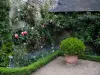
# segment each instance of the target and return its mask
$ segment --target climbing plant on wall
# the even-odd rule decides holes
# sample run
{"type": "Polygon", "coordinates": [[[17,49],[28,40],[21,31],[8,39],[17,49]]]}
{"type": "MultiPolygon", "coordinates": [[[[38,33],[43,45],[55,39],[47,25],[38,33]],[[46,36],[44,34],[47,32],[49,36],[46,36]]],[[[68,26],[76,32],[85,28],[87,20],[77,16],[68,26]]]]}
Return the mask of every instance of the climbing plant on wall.
{"type": "Polygon", "coordinates": [[[52,14],[50,15],[52,20],[56,23],[54,24],[60,27],[60,31],[62,31],[62,29],[70,30],[69,29],[72,31],[72,36],[75,37],[79,38],[80,39],[86,43],[92,43],[95,47],[97,52],[100,53],[100,12],[95,13],[89,12],[85,13],[66,13],[68,14],[64,13],[62,13],[54,14],[52,17],[52,14]]]}

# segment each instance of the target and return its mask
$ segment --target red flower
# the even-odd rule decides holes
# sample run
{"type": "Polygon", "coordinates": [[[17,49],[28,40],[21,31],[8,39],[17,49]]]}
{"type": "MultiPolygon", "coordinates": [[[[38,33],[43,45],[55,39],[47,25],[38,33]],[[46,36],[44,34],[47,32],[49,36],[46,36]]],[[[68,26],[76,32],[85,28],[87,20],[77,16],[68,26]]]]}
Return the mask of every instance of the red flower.
{"type": "Polygon", "coordinates": [[[15,38],[19,39],[17,38],[19,38],[18,34],[15,34],[15,38]]]}
{"type": "Polygon", "coordinates": [[[27,35],[29,33],[26,31],[24,31],[24,35],[27,35]]]}
{"type": "Polygon", "coordinates": [[[24,32],[21,32],[21,35],[24,36],[24,32]]]}

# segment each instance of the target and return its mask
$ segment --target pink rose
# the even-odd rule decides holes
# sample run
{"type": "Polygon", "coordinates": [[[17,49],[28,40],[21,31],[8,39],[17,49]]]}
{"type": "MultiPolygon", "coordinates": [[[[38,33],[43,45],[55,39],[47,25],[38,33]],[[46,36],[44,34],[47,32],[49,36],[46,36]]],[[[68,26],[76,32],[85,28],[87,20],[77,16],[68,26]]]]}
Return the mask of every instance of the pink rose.
{"type": "Polygon", "coordinates": [[[24,36],[24,32],[21,32],[21,35],[24,36]]]}
{"type": "Polygon", "coordinates": [[[26,31],[24,31],[24,35],[27,35],[29,33],[26,31]]]}
{"type": "Polygon", "coordinates": [[[17,38],[19,38],[18,34],[15,34],[15,38],[19,39],[17,38]]]}

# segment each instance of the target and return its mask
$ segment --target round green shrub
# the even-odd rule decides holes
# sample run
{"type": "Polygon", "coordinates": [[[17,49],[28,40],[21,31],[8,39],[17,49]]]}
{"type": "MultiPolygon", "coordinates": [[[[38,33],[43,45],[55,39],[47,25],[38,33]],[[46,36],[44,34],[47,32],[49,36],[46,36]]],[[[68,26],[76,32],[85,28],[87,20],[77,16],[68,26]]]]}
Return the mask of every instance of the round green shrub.
{"type": "Polygon", "coordinates": [[[65,53],[63,54],[72,55],[79,55],[83,54],[85,50],[85,46],[83,42],[80,40],[76,38],[68,38],[66,39],[61,42],[60,49],[61,50],[65,53]]]}

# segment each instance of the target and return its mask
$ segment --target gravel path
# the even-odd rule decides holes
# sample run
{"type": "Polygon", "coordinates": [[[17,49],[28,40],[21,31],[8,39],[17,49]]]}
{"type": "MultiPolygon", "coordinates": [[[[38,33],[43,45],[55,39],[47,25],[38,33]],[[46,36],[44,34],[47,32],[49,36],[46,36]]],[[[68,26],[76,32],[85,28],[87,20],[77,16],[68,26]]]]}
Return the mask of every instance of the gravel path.
{"type": "Polygon", "coordinates": [[[30,75],[100,75],[100,63],[86,60],[79,60],[79,61],[78,65],[69,65],[65,64],[65,58],[63,57],[59,57],[49,63],[43,67],[39,69],[35,72],[30,75]]]}

